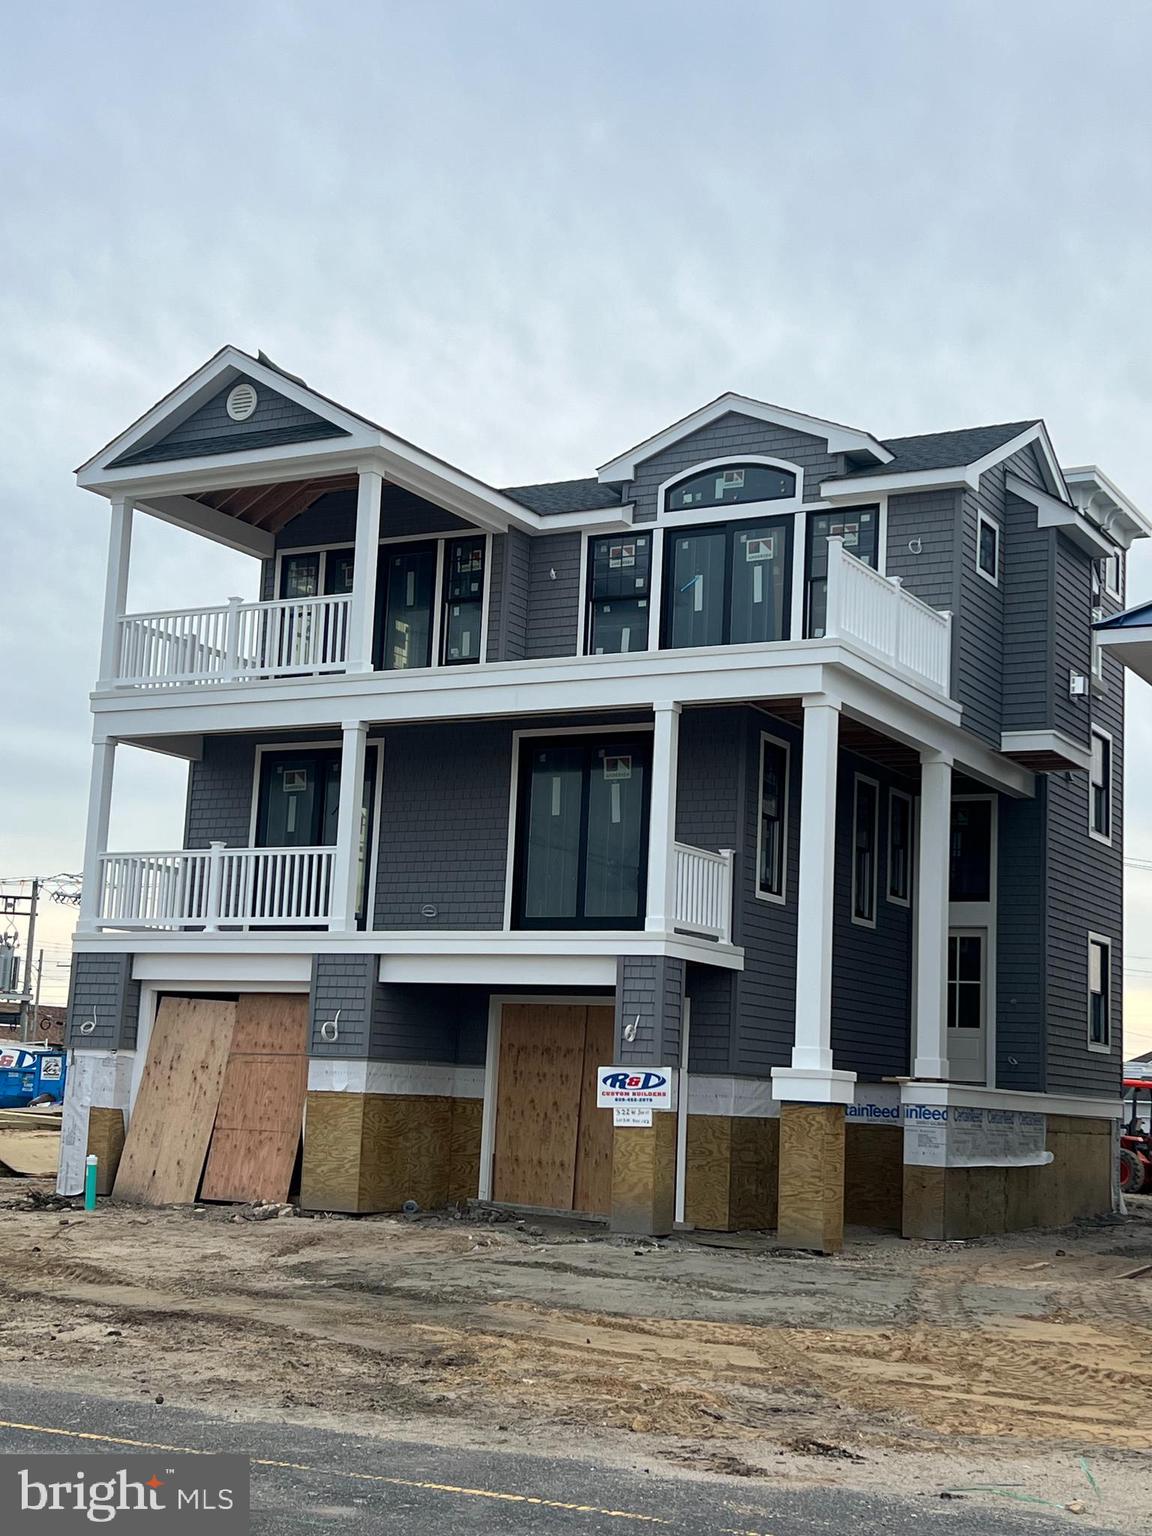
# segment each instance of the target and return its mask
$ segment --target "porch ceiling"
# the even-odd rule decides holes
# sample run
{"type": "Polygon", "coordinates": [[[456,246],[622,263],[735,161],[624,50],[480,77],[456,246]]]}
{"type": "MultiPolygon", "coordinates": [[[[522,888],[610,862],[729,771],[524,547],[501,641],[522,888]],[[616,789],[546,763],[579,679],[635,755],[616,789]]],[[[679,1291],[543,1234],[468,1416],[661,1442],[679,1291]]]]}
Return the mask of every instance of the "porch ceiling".
{"type": "Polygon", "coordinates": [[[344,474],[324,478],[286,481],[203,492],[188,498],[256,528],[275,534],[322,496],[331,492],[357,489],[356,474],[344,474]]]}

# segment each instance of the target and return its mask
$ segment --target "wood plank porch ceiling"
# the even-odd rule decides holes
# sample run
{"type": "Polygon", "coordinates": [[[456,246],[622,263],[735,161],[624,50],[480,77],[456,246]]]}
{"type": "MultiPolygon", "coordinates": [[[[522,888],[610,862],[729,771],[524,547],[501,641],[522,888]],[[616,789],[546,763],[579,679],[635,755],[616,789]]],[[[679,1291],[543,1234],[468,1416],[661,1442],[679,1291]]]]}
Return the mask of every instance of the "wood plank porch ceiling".
{"type": "Polygon", "coordinates": [[[321,497],[334,491],[355,490],[358,481],[354,473],[329,478],[282,482],[201,493],[193,499],[252,526],[274,534],[278,532],[321,497]]]}

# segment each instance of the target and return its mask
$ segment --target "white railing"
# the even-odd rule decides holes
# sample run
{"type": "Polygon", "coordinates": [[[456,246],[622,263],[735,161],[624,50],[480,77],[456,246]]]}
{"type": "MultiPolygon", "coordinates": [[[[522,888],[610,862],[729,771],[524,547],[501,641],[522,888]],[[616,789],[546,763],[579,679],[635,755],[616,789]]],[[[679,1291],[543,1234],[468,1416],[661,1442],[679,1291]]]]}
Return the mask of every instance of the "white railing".
{"type": "Polygon", "coordinates": [[[827,637],[847,639],[868,649],[945,695],[949,695],[951,658],[951,613],[937,610],[905,590],[899,578],[885,578],[845,549],[839,537],[828,538],[827,637]]]}
{"type": "Polygon", "coordinates": [[[117,686],[163,686],[228,682],[253,677],[294,675],[342,670],[347,665],[351,595],[246,603],[235,597],[223,606],[126,615],[119,620],[117,686]]]}
{"type": "Polygon", "coordinates": [[[731,941],[733,850],[709,851],[675,842],[673,846],[675,889],[674,925],[679,929],[714,938],[726,943],[731,941]]]}
{"type": "Polygon", "coordinates": [[[141,853],[115,853],[102,855],[96,926],[112,928],[169,928],[200,927],[211,932],[223,926],[325,926],[330,916],[334,849],[330,847],[294,848],[232,848],[215,841],[207,849],[141,853]]]}

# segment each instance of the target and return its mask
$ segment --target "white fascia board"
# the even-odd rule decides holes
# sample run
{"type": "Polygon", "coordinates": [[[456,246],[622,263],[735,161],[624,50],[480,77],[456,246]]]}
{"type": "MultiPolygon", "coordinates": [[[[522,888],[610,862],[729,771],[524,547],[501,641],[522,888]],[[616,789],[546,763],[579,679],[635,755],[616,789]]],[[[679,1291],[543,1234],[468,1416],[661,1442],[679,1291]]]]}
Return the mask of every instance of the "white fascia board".
{"type": "Polygon", "coordinates": [[[1021,730],[1001,733],[1001,752],[1022,754],[1046,752],[1061,756],[1078,770],[1087,770],[1091,763],[1091,753],[1089,749],[1076,743],[1063,732],[1056,730],[1021,730]]]}
{"type": "Polygon", "coordinates": [[[1030,444],[1034,444],[1039,454],[1044,471],[1049,482],[1050,491],[1056,499],[1063,500],[1065,490],[1063,476],[1044,424],[1039,422],[972,463],[968,468],[974,474],[977,485],[980,475],[1030,444]]]}
{"type": "Polygon", "coordinates": [[[1098,557],[1113,553],[1116,547],[1075,507],[1048,494],[1009,472],[1006,476],[1006,488],[1009,493],[1033,505],[1037,510],[1037,526],[1042,529],[1057,528],[1089,554],[1098,557]]]}
{"type": "Polygon", "coordinates": [[[1123,1106],[1119,1098],[1069,1095],[996,1089],[956,1083],[920,1082],[908,1080],[900,1083],[902,1104],[926,1105],[932,1107],[958,1107],[995,1109],[1089,1118],[1120,1119],[1123,1114],[1123,1106]]]}
{"type": "Polygon", "coordinates": [[[1126,550],[1136,538],[1152,537],[1152,523],[1097,465],[1071,467],[1063,472],[1070,492],[1079,507],[1101,523],[1103,529],[1126,550]]]}
{"type": "Polygon", "coordinates": [[[910,493],[927,490],[976,489],[976,483],[966,466],[955,466],[942,469],[871,475],[861,475],[839,480],[826,480],[820,484],[820,496],[830,503],[863,502],[884,494],[910,493]]]}
{"type": "Polygon", "coordinates": [[[1152,685],[1152,625],[1136,628],[1095,631],[1096,640],[1100,647],[1114,655],[1128,670],[1152,685]]]}
{"type": "Polygon", "coordinates": [[[132,979],[170,985],[219,985],[224,983],[275,984],[306,990],[311,981],[311,956],[307,954],[200,953],[144,952],[138,949],[140,934],[132,933],[130,943],[133,949],[132,979]]]}
{"type": "Polygon", "coordinates": [[[867,453],[880,463],[890,462],[894,456],[870,434],[836,423],[791,411],[729,391],[600,467],[597,476],[602,483],[611,483],[633,478],[637,465],[694,432],[733,412],[823,439],[827,442],[829,453],[867,453]]]}

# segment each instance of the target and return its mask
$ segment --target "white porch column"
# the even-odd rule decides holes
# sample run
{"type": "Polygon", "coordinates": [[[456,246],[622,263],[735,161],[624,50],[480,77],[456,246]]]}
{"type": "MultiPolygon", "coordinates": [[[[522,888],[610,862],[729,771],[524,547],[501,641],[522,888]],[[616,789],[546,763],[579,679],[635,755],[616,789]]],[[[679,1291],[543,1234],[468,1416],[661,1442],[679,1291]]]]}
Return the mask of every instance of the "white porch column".
{"type": "Polygon", "coordinates": [[[120,640],[120,620],[126,610],[129,573],[133,504],[130,499],[118,497],[112,499],[98,687],[105,688],[113,685],[118,671],[120,640]]]}
{"type": "Polygon", "coordinates": [[[333,930],[355,930],[356,923],[362,808],[366,753],[367,721],[349,721],[342,724],[342,745],[336,850],[334,858],[329,928],[333,930]]]}
{"type": "Polygon", "coordinates": [[[918,867],[918,904],[916,934],[916,988],[914,1026],[913,1077],[943,1080],[949,1078],[947,1024],[947,971],[949,920],[949,850],[952,778],[952,761],[942,753],[922,753],[918,867]]]}
{"type": "Polygon", "coordinates": [[[675,863],[674,852],[678,762],[678,735],[681,705],[676,702],[664,701],[655,703],[648,843],[647,904],[646,930],[671,931],[675,910],[675,863]]]}
{"type": "Polygon", "coordinates": [[[94,741],[90,782],[81,896],[77,925],[78,930],[90,930],[94,927],[100,904],[101,856],[107,849],[117,741],[113,737],[94,741]]]}
{"type": "Polygon", "coordinates": [[[773,1069],[774,1093],[780,1100],[825,1103],[852,1103],[855,1073],[834,1070],[831,1043],[831,1008],[839,703],[822,696],[804,701],[804,718],[800,826],[795,1032],[790,1067],[773,1069]]]}
{"type": "Polygon", "coordinates": [[[354,551],[353,586],[349,625],[347,671],[352,672],[372,671],[372,665],[383,475],[373,470],[361,470],[359,474],[354,551]]]}

